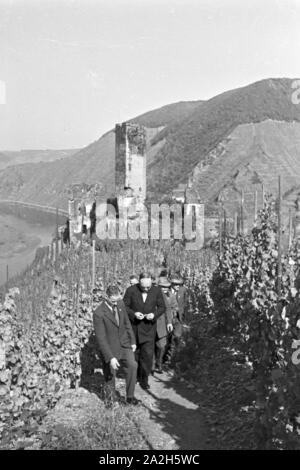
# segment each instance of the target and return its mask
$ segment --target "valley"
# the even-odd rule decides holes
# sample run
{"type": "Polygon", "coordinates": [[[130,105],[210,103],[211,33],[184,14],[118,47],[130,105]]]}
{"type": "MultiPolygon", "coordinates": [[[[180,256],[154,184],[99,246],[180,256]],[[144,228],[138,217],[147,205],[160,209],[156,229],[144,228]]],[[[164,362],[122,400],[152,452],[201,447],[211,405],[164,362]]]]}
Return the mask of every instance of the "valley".
{"type": "Polygon", "coordinates": [[[26,266],[32,262],[35,256],[36,249],[40,246],[44,246],[50,243],[55,229],[55,224],[35,223],[20,218],[0,211],[0,286],[6,282],[6,271],[8,265],[9,278],[21,272],[26,266]]]}

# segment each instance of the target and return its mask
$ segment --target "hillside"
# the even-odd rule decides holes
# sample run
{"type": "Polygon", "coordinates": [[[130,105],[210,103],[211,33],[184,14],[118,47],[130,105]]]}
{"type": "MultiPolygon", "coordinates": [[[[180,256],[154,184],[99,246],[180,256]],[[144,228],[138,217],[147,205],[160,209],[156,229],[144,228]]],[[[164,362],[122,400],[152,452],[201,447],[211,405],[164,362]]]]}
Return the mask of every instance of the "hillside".
{"type": "Polygon", "coordinates": [[[197,101],[190,101],[184,102],[184,101],[167,105],[157,109],[145,113],[137,117],[130,120],[132,122],[137,122],[140,124],[150,128],[156,128],[162,126],[168,126],[172,125],[177,122],[184,119],[189,116],[192,112],[198,108],[200,104],[204,103],[204,101],[199,100],[197,101]]]}
{"type": "Polygon", "coordinates": [[[10,162],[10,158],[5,154],[6,153],[0,152],[0,169],[5,168],[10,162]]]}
{"type": "Polygon", "coordinates": [[[281,175],[282,183],[282,192],[285,200],[290,189],[299,185],[300,173],[300,122],[277,121],[269,119],[261,122],[244,124],[238,126],[206,156],[206,160],[197,165],[192,172],[191,182],[193,187],[197,190],[201,198],[210,207],[221,197],[224,202],[224,206],[231,214],[239,210],[242,189],[244,190],[245,206],[244,204],[245,215],[251,219],[254,215],[254,194],[257,190],[258,198],[258,207],[262,207],[262,182],[268,192],[276,194],[278,190],[278,175],[281,175]]]}
{"type": "MultiPolygon", "coordinates": [[[[68,189],[72,184],[84,182],[88,184],[100,183],[102,187],[102,196],[114,194],[114,170],[115,138],[114,129],[104,134],[101,138],[79,151],[74,155],[56,161],[43,163],[27,164],[12,166],[0,172],[0,199],[11,198],[17,200],[37,202],[42,204],[57,205],[62,208],[67,208],[68,189]]],[[[132,120],[147,126],[148,162],[152,161],[157,153],[164,144],[164,138],[155,145],[151,145],[152,140],[167,124],[175,123],[179,116],[184,115],[200,106],[202,101],[197,102],[186,102],[175,103],[149,112],[132,120]]]]}
{"type": "Polygon", "coordinates": [[[71,156],[78,152],[79,149],[73,149],[53,150],[49,149],[43,150],[37,150],[25,149],[18,151],[8,151],[4,150],[0,152],[0,169],[4,169],[5,167],[20,164],[26,163],[45,162],[52,161],[71,156]]]}
{"type": "MultiPolygon", "coordinates": [[[[268,119],[291,122],[300,120],[300,107],[293,104],[291,100],[291,95],[293,91],[291,87],[292,79],[270,79],[260,81],[244,87],[221,94],[205,102],[197,108],[185,119],[167,127],[157,136],[156,142],[164,138],[165,144],[157,154],[155,160],[151,163],[148,174],[149,188],[149,197],[153,198],[169,192],[180,183],[186,183],[193,168],[206,158],[208,154],[240,124],[263,122],[268,119]]],[[[269,170],[272,171],[272,164],[269,170]]]]}
{"type": "MultiPolygon", "coordinates": [[[[300,172],[299,147],[299,139],[300,107],[292,103],[292,79],[267,79],[233,90],[228,91],[206,101],[181,102],[168,105],[145,113],[131,120],[147,126],[147,190],[149,200],[161,200],[171,194],[172,190],[180,184],[190,182],[206,205],[208,211],[215,211],[217,198],[222,192],[229,201],[228,208],[236,208],[242,187],[247,186],[250,200],[258,186],[256,180],[265,184],[265,189],[275,192],[278,173],[282,172],[285,192],[298,185],[297,179],[300,172]]],[[[114,193],[114,131],[111,130],[96,141],[70,157],[52,162],[20,165],[7,168],[0,172],[0,198],[11,198],[67,207],[68,187],[75,183],[101,183],[103,197],[114,193]]],[[[248,212],[252,211],[253,201],[249,207],[248,212]]]]}

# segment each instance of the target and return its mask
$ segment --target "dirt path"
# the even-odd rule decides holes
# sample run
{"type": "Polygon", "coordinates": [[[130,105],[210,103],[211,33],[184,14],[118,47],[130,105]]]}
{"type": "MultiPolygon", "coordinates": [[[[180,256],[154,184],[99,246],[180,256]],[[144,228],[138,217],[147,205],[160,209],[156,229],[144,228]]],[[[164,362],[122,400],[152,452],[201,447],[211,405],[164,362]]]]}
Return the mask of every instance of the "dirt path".
{"type": "MultiPolygon", "coordinates": [[[[103,383],[103,376],[99,373],[93,376],[93,383],[89,384],[88,390],[82,387],[76,390],[68,390],[48,414],[39,430],[45,435],[52,434],[51,439],[47,437],[51,448],[66,448],[109,449],[114,435],[123,427],[123,437],[125,428],[126,442],[121,436],[121,448],[167,450],[187,450],[191,449],[200,450],[207,448],[207,438],[203,414],[199,409],[200,396],[195,389],[191,389],[187,383],[174,378],[174,373],[165,373],[149,377],[150,389],[147,393],[137,384],[136,391],[136,397],[141,400],[141,405],[128,407],[121,404],[114,405],[113,410],[105,410],[105,404],[97,393],[103,383]],[[98,439],[93,441],[88,434],[96,434],[90,429],[92,425],[103,429],[96,432],[98,439]],[[81,435],[76,437],[76,431],[86,429],[81,435]],[[111,437],[107,437],[110,432],[111,437]]],[[[124,379],[117,379],[117,390],[124,397],[125,383],[124,379]]]]}
{"type": "Polygon", "coordinates": [[[188,388],[187,383],[174,378],[174,374],[165,372],[162,374],[156,374],[150,378],[150,389],[147,393],[137,385],[136,391],[136,395],[142,402],[142,406],[146,411],[140,424],[152,449],[161,449],[170,450],[174,449],[187,450],[189,449],[200,450],[207,448],[207,438],[203,416],[199,410],[199,405],[200,395],[196,390],[188,388]]]}

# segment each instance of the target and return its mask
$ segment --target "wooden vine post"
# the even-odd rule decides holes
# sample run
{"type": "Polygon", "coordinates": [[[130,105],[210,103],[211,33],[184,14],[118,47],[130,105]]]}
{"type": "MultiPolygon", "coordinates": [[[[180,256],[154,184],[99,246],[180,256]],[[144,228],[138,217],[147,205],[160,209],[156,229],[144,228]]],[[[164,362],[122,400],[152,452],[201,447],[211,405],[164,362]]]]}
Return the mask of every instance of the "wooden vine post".
{"type": "Polygon", "coordinates": [[[241,199],[241,233],[243,237],[244,234],[244,191],[242,188],[241,199]]]}
{"type": "Polygon", "coordinates": [[[289,210],[289,233],[288,248],[290,249],[292,244],[293,236],[293,228],[292,211],[290,207],[289,210]]]}
{"type": "Polygon", "coordinates": [[[236,211],[234,214],[234,236],[236,237],[238,233],[238,214],[236,211]]]}
{"type": "Polygon", "coordinates": [[[278,297],[281,293],[281,284],[282,270],[281,249],[281,198],[282,200],[281,191],[281,177],[279,174],[278,179],[278,262],[277,283],[277,289],[278,297]]]}
{"type": "Polygon", "coordinates": [[[132,273],[136,272],[135,271],[135,267],[134,252],[134,243],[132,240],[131,247],[131,258],[132,264],[131,262],[132,266],[132,273]]]}
{"type": "Polygon", "coordinates": [[[224,243],[226,242],[227,230],[227,223],[226,210],[224,207],[224,213],[223,230],[224,235],[223,237],[224,243]]]}
{"type": "Polygon", "coordinates": [[[257,190],[255,190],[254,201],[254,226],[256,226],[257,222],[257,213],[258,209],[257,196],[257,190]]]}
{"type": "Polygon", "coordinates": [[[95,239],[93,239],[92,244],[92,293],[95,286],[95,243],[96,243],[95,239]]]}
{"type": "Polygon", "coordinates": [[[222,207],[220,202],[219,209],[219,255],[222,256],[223,247],[222,246],[222,207]]]}
{"type": "Polygon", "coordinates": [[[55,242],[55,266],[56,270],[58,266],[58,262],[59,246],[59,239],[58,222],[58,207],[56,207],[56,225],[55,242]]]}

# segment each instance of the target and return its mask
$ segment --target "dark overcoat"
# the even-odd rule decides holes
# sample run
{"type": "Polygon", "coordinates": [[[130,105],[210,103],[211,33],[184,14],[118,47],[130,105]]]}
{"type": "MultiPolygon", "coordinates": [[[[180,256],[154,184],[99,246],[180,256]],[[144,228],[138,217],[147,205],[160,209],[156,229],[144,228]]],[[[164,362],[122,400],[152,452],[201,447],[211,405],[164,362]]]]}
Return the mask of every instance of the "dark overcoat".
{"type": "Polygon", "coordinates": [[[93,320],[95,333],[100,352],[105,362],[109,362],[114,357],[119,359],[121,355],[121,348],[131,348],[132,345],[136,344],[136,340],[127,313],[124,303],[121,299],[117,304],[119,315],[119,327],[116,321],[114,314],[107,305],[105,301],[102,301],[93,314],[93,320]]]}
{"type": "Polygon", "coordinates": [[[157,320],[157,337],[160,339],[166,337],[168,334],[167,328],[167,324],[172,324],[173,317],[177,314],[178,306],[175,295],[173,293],[169,293],[169,295],[167,295],[162,292],[163,297],[165,302],[166,308],[165,314],[161,315],[157,320]]]}
{"type": "Polygon", "coordinates": [[[184,317],[185,314],[188,307],[188,295],[187,290],[185,286],[180,286],[179,289],[176,294],[176,298],[178,305],[178,317],[181,323],[183,321],[184,317]]]}
{"type": "Polygon", "coordinates": [[[146,302],[143,301],[142,292],[138,284],[128,288],[125,293],[124,297],[124,301],[130,321],[138,342],[142,343],[155,340],[156,333],[157,319],[166,312],[166,308],[161,289],[155,286],[151,287],[147,294],[146,302]],[[153,313],[155,319],[151,320],[144,319],[139,321],[135,316],[136,311],[144,314],[153,313]]]}

